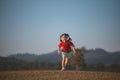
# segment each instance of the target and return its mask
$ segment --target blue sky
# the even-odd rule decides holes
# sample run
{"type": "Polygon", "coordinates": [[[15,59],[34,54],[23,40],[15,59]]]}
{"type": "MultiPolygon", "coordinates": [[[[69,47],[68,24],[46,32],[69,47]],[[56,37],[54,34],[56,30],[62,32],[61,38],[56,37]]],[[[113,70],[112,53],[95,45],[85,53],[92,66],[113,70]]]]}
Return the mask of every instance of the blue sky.
{"type": "Polygon", "coordinates": [[[80,47],[84,46],[89,49],[92,48],[102,48],[108,51],[120,51],[120,36],[119,38],[120,30],[120,1],[118,0],[0,0],[0,56],[4,56],[17,53],[23,53],[27,52],[37,54],[42,54],[46,53],[51,52],[57,49],[57,46],[59,42],[59,36],[63,33],[68,33],[71,37],[73,41],[77,48],[80,47]]]}

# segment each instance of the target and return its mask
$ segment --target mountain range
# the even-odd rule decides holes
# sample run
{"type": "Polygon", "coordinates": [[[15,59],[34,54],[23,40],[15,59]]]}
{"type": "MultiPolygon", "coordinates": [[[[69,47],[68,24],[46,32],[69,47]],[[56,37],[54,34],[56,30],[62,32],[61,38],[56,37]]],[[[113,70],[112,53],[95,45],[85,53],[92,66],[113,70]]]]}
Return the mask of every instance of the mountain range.
{"type": "MultiPolygon", "coordinates": [[[[86,50],[86,52],[84,54],[85,63],[90,64],[102,63],[105,64],[120,64],[120,54],[119,50],[118,52],[109,52],[105,50],[100,48],[95,48],[97,49],[92,49],[86,50]]],[[[7,56],[7,58],[15,58],[15,59],[24,61],[29,62],[39,61],[40,62],[49,62],[53,63],[60,62],[61,60],[61,55],[58,55],[57,50],[55,50],[55,51],[48,53],[40,55],[38,55],[27,53],[20,53],[7,56]]]]}

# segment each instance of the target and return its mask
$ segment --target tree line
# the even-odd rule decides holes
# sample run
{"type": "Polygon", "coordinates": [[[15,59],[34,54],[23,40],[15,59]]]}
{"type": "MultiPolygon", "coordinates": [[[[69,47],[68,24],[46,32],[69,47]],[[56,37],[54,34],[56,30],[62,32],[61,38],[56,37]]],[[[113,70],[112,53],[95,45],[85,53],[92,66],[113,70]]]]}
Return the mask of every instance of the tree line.
{"type": "MultiPolygon", "coordinates": [[[[37,61],[30,62],[26,62],[22,60],[19,60],[15,58],[6,58],[0,57],[0,71],[13,70],[60,70],[61,68],[61,62],[51,63],[47,61],[48,62],[40,62],[36,60],[37,61]]],[[[84,58],[84,54],[86,53],[86,49],[83,47],[81,48],[77,48],[76,51],[76,56],[73,56],[71,59],[69,66],[66,68],[69,70],[85,70],[89,71],[87,70],[98,71],[111,71],[120,72],[120,64],[116,64],[106,65],[102,63],[90,64],[86,64],[84,58]]]]}

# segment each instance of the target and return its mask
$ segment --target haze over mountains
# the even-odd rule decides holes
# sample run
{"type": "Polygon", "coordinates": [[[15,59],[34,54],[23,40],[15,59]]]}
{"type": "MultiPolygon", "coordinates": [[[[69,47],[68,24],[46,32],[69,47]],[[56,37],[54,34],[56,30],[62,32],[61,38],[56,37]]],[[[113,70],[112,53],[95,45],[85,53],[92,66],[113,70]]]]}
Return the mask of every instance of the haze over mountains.
{"type": "MultiPolygon", "coordinates": [[[[88,64],[94,64],[98,63],[109,64],[120,64],[120,52],[107,52],[106,50],[99,48],[95,48],[97,49],[91,49],[87,50],[85,54],[84,55],[85,62],[88,64]]],[[[21,53],[23,54],[20,53],[7,56],[6,58],[15,58],[15,59],[24,61],[29,62],[39,61],[40,62],[49,62],[54,63],[62,61],[61,60],[61,56],[58,55],[57,50],[46,54],[38,55],[33,54],[29,53],[21,53]]]]}

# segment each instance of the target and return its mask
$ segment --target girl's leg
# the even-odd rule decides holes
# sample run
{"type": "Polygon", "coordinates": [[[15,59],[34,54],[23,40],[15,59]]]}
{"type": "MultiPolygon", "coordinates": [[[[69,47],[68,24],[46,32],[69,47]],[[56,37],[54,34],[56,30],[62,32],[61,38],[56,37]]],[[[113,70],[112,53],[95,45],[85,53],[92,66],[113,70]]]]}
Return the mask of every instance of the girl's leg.
{"type": "Polygon", "coordinates": [[[62,57],[62,70],[65,70],[65,57],[62,57]]]}
{"type": "Polygon", "coordinates": [[[65,66],[67,66],[69,62],[69,58],[66,58],[65,61],[65,66]]]}
{"type": "Polygon", "coordinates": [[[67,56],[65,60],[65,66],[67,66],[68,65],[70,60],[72,56],[72,52],[70,52],[66,54],[67,56]]]}

